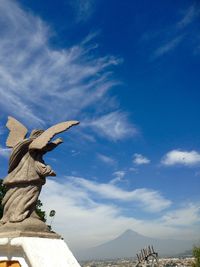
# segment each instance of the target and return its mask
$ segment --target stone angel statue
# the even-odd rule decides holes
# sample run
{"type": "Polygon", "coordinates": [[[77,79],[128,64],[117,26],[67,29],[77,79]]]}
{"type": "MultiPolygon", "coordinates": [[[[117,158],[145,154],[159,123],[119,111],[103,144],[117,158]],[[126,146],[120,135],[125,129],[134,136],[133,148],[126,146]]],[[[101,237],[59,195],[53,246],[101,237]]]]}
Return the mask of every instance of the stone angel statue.
{"type": "Polygon", "coordinates": [[[9,116],[6,126],[10,131],[6,143],[7,147],[12,148],[12,150],[9,161],[8,174],[4,179],[3,183],[8,189],[6,194],[3,199],[2,203],[4,207],[4,211],[3,216],[0,222],[1,227],[7,224],[21,223],[29,219],[39,219],[35,211],[36,205],[41,189],[45,182],[47,176],[55,176],[56,174],[49,165],[46,165],[42,157],[46,153],[52,150],[62,143],[61,137],[51,142],[51,140],[54,136],[69,129],[71,127],[78,124],[78,121],[72,121],[62,122],[51,127],[45,131],[43,130],[33,130],[27,139],[26,136],[28,131],[27,128],[14,118],[9,116]]]}

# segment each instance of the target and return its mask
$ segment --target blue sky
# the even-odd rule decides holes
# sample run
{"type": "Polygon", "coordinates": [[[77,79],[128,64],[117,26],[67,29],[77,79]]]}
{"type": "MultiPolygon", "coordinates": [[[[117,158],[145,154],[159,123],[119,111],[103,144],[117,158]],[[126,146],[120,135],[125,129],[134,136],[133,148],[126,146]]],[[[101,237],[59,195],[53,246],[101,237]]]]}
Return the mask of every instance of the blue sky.
{"type": "Polygon", "coordinates": [[[45,160],[52,165],[57,174],[57,178],[49,179],[43,190],[41,197],[46,210],[55,209],[57,213],[53,223],[56,230],[63,235],[72,248],[78,249],[84,246],[93,246],[115,237],[130,228],[142,234],[162,238],[199,239],[200,217],[200,198],[199,194],[200,182],[200,129],[199,118],[200,110],[199,101],[200,37],[200,7],[197,1],[133,1],[67,0],[51,1],[2,0],[0,4],[0,135],[0,173],[3,178],[6,174],[9,151],[4,145],[8,133],[5,127],[8,115],[14,116],[29,128],[47,128],[60,121],[76,119],[80,121],[80,125],[61,135],[65,141],[57,150],[46,156],[45,160]]]}

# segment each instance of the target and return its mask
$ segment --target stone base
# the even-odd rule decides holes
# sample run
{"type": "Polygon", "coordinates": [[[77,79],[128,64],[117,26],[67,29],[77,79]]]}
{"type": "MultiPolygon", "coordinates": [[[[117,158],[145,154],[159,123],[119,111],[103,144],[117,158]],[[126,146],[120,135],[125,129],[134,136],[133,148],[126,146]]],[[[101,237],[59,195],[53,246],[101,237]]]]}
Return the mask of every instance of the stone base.
{"type": "Polygon", "coordinates": [[[7,231],[0,233],[0,238],[7,238],[24,237],[39,237],[43,238],[58,239],[62,239],[62,237],[56,233],[52,232],[41,232],[25,231],[7,231]]]}
{"type": "Polygon", "coordinates": [[[64,241],[60,239],[56,239],[33,237],[19,237],[15,238],[0,238],[0,261],[5,261],[14,260],[19,262],[21,267],[81,267],[64,241]]]}
{"type": "Polygon", "coordinates": [[[18,237],[22,236],[35,237],[60,238],[58,239],[62,238],[57,234],[53,232],[50,231],[48,226],[42,221],[36,218],[31,218],[31,217],[21,222],[16,223],[7,223],[0,226],[0,237],[18,237]]]}

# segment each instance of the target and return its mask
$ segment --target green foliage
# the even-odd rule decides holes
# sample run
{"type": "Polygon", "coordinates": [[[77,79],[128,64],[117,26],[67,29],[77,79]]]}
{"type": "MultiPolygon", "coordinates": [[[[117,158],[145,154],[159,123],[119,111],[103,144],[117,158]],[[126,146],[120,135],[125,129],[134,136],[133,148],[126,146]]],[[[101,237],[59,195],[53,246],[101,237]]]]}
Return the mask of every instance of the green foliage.
{"type": "MultiPolygon", "coordinates": [[[[2,203],[2,200],[5,195],[7,190],[5,186],[3,185],[3,181],[4,180],[0,179],[0,219],[2,218],[3,214],[3,207],[1,203],[2,203]]],[[[36,212],[38,216],[39,216],[42,221],[46,222],[46,215],[45,211],[42,210],[43,203],[42,205],[42,203],[39,199],[37,202],[36,208],[36,212]]]]}
{"type": "Polygon", "coordinates": [[[43,222],[46,222],[46,215],[45,211],[44,211],[41,209],[43,205],[41,201],[38,199],[36,206],[36,212],[37,214],[43,222]]]}
{"type": "Polygon", "coordinates": [[[3,180],[1,178],[0,180],[0,218],[2,218],[3,214],[3,207],[1,203],[2,203],[2,200],[4,196],[6,193],[6,188],[3,184],[3,180]]]}
{"type": "Polygon", "coordinates": [[[195,259],[195,261],[193,265],[193,267],[200,267],[200,247],[196,247],[196,245],[193,249],[193,255],[195,259]]]}

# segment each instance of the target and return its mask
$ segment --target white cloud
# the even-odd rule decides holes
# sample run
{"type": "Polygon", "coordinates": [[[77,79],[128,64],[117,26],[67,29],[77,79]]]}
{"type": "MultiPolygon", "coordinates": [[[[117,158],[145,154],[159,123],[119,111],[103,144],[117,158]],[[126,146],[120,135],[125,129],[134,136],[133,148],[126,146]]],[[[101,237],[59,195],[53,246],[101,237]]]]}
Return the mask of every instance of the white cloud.
{"type": "Polygon", "coordinates": [[[83,0],[85,1],[79,0],[72,0],[71,3],[71,4],[74,9],[76,18],[76,22],[83,22],[90,18],[91,14],[92,15],[95,8],[95,1],[93,0],[83,0]]]}
{"type": "Polygon", "coordinates": [[[56,231],[62,234],[71,247],[76,248],[84,248],[98,244],[110,237],[111,238],[124,230],[124,226],[129,225],[131,221],[139,225],[139,221],[134,219],[124,218],[120,216],[120,209],[111,204],[98,203],[91,199],[86,191],[70,182],[60,184],[57,182],[52,180],[48,180],[46,185],[42,192],[41,199],[48,214],[51,209],[56,210],[56,214],[53,227],[56,231]]]}
{"type": "MultiPolygon", "coordinates": [[[[67,119],[80,119],[85,109],[89,106],[95,108],[97,104],[105,103],[105,98],[109,89],[117,83],[112,77],[112,73],[111,68],[121,62],[119,59],[111,56],[98,57],[92,56],[91,49],[95,48],[88,45],[89,36],[87,41],[69,48],[63,49],[54,48],[49,43],[51,32],[47,25],[39,18],[22,10],[16,1],[6,0],[0,2],[0,59],[1,63],[0,70],[0,108],[4,113],[15,116],[31,126],[39,126],[46,123],[49,124],[67,119]]],[[[109,110],[109,99],[106,104],[109,110]]],[[[120,136],[125,135],[121,132],[120,136]]]]}
{"type": "Polygon", "coordinates": [[[171,205],[171,201],[167,199],[166,199],[157,191],[145,188],[136,189],[132,191],[127,191],[120,188],[113,184],[108,183],[108,184],[103,183],[99,183],[82,178],[78,177],[69,177],[67,178],[74,182],[73,183],[82,188],[83,188],[89,192],[97,194],[100,197],[106,199],[111,199],[119,201],[136,203],[135,204],[140,206],[140,208],[146,211],[151,212],[158,212],[167,208],[171,205]]]}
{"type": "Polygon", "coordinates": [[[177,23],[177,27],[179,28],[183,28],[192,23],[200,14],[200,9],[194,4],[192,5],[186,10],[184,15],[182,19],[177,23]]]}
{"type": "Polygon", "coordinates": [[[97,155],[100,160],[105,163],[108,164],[112,165],[116,163],[116,162],[112,157],[99,153],[97,155]]]}
{"type": "Polygon", "coordinates": [[[72,156],[74,157],[79,155],[80,153],[80,151],[77,151],[73,149],[71,151],[72,156]]]}
{"type": "Polygon", "coordinates": [[[124,177],[126,174],[126,172],[124,171],[115,171],[113,174],[113,175],[115,178],[110,181],[110,184],[114,184],[122,181],[124,177]]]}
{"type": "MultiPolygon", "coordinates": [[[[187,29],[185,29],[186,27],[187,26],[191,24],[194,20],[198,18],[200,14],[200,10],[199,5],[193,4],[188,8],[189,9],[182,11],[183,15],[181,19],[174,25],[171,28],[169,25],[167,33],[164,37],[163,35],[165,41],[154,51],[151,57],[151,59],[155,59],[167,54],[172,51],[176,49],[180,43],[184,40],[185,36],[188,35],[187,29]]],[[[153,34],[153,36],[158,36],[159,32],[153,34]]],[[[146,38],[148,39],[149,33],[146,38]]],[[[195,39],[195,36],[192,38],[195,39]]]]}
{"type": "Polygon", "coordinates": [[[171,150],[173,151],[168,152],[163,158],[161,162],[162,164],[167,166],[178,165],[192,166],[200,164],[200,154],[197,152],[193,150],[194,151],[171,150]]]}
{"type": "Polygon", "coordinates": [[[85,123],[85,125],[89,125],[100,135],[105,136],[110,139],[115,141],[118,140],[128,137],[135,136],[138,132],[138,131],[135,126],[129,123],[126,114],[122,112],[116,111],[115,111],[102,116],[102,117],[93,120],[89,122],[85,123]]]}
{"type": "Polygon", "coordinates": [[[0,156],[7,158],[9,157],[11,150],[8,148],[4,148],[0,146],[0,156]]]}
{"type": "Polygon", "coordinates": [[[5,131],[5,126],[1,125],[0,126],[0,136],[5,134],[6,130],[5,131]]]}
{"type": "Polygon", "coordinates": [[[134,155],[133,163],[137,165],[149,164],[150,162],[150,160],[146,157],[143,156],[143,155],[136,153],[134,155]]]}
{"type": "MultiPolygon", "coordinates": [[[[62,183],[58,183],[57,181],[48,179],[46,184],[42,190],[41,199],[48,214],[51,209],[56,210],[56,215],[53,224],[53,229],[63,236],[71,248],[75,251],[100,244],[114,238],[127,229],[132,229],[140,233],[148,236],[168,238],[195,239],[197,234],[197,233],[192,224],[183,229],[175,226],[169,223],[169,218],[167,223],[167,219],[164,220],[159,218],[152,220],[143,220],[135,218],[133,211],[130,216],[123,215],[123,206],[105,203],[102,201],[96,201],[96,195],[89,194],[86,188],[78,186],[71,180],[62,183]]],[[[183,221],[189,219],[182,216],[183,221]]],[[[127,211],[126,206],[125,209],[127,211]]]]}
{"type": "Polygon", "coordinates": [[[155,50],[153,54],[153,58],[156,58],[168,53],[176,48],[182,40],[183,39],[183,35],[179,35],[181,36],[178,36],[171,40],[167,42],[155,50]]]}
{"type": "Polygon", "coordinates": [[[189,226],[196,223],[200,222],[200,205],[191,203],[189,203],[182,208],[178,209],[168,212],[163,216],[161,220],[162,220],[164,224],[169,225],[185,226],[189,226]]]}

